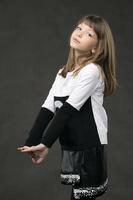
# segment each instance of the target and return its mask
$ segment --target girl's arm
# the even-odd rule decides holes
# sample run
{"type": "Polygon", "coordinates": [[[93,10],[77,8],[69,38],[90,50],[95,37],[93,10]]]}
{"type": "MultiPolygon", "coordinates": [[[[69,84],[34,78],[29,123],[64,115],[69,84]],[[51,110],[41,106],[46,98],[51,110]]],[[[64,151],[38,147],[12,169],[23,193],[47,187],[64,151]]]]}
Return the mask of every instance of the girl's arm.
{"type": "Polygon", "coordinates": [[[54,115],[54,113],[48,109],[44,107],[41,107],[41,108],[33,125],[29,133],[29,135],[24,144],[24,146],[31,146],[39,144],[41,141],[42,135],[49,122],[50,122],[54,115]]]}
{"type": "Polygon", "coordinates": [[[55,84],[57,77],[57,73],[54,81],[46,99],[45,100],[40,110],[34,123],[32,128],[31,129],[29,133],[29,135],[24,144],[24,146],[31,146],[39,144],[41,141],[43,133],[45,129],[49,123],[52,119],[54,115],[55,111],[54,100],[54,96],[53,92],[54,90],[55,84]]]}

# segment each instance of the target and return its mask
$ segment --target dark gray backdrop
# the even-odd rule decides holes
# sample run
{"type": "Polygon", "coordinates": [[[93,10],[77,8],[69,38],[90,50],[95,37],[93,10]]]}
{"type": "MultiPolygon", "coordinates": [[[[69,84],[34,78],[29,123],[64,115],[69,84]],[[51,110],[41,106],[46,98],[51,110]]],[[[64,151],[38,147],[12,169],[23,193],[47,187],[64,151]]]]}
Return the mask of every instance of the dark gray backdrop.
{"type": "Polygon", "coordinates": [[[46,199],[51,200],[53,199],[66,200],[70,199],[71,186],[65,186],[60,184],[60,147],[57,140],[50,151],[45,161],[40,165],[34,165],[28,156],[17,151],[17,147],[22,145],[30,129],[43,102],[46,97],[55,77],[56,72],[61,65],[66,63],[68,54],[68,39],[72,29],[73,24],[82,16],[86,14],[96,14],[101,15],[106,18],[110,25],[116,42],[118,66],[117,72],[120,86],[115,95],[105,98],[104,105],[108,115],[109,124],[108,139],[109,143],[108,152],[109,180],[109,188],[108,193],[98,199],[121,200],[131,200],[133,196],[132,188],[133,184],[132,170],[133,166],[132,156],[133,158],[132,143],[133,139],[131,125],[131,116],[133,112],[132,101],[132,89],[133,57],[131,56],[132,50],[132,25],[133,17],[131,16],[133,3],[130,1],[114,1],[102,0],[104,1],[95,0],[91,1],[87,0],[78,1],[80,0],[56,0],[50,1],[40,0],[36,1],[20,0],[1,0],[0,3],[0,112],[0,149],[0,200],[25,200],[46,199]]]}

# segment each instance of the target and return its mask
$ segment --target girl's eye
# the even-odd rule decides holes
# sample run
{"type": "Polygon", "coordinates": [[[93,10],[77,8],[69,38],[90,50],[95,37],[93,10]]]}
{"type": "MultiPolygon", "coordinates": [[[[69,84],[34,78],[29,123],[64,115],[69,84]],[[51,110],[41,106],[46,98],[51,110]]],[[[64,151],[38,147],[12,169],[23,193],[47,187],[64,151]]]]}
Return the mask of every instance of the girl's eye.
{"type": "Polygon", "coordinates": [[[87,34],[91,37],[93,36],[89,33],[87,34]]]}
{"type": "Polygon", "coordinates": [[[80,29],[80,30],[82,29],[78,26],[77,25],[76,29],[80,29]]]}

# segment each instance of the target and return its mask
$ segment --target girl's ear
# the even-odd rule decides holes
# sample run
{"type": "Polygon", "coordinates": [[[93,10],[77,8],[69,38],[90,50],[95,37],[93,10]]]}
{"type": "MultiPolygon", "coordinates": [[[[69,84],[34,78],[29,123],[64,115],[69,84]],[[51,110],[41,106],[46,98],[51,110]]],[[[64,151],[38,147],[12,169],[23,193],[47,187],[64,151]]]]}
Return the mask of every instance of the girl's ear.
{"type": "Polygon", "coordinates": [[[97,52],[96,51],[96,47],[95,47],[90,51],[93,53],[97,52]]]}

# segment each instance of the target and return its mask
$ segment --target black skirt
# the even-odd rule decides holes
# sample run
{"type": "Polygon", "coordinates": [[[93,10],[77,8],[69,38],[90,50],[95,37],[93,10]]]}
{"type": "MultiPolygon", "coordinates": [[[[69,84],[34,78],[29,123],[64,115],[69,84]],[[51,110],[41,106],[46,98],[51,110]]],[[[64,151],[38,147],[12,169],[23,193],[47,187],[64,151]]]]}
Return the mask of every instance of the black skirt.
{"type": "Polygon", "coordinates": [[[107,190],[108,185],[107,164],[107,144],[101,144],[103,145],[99,145],[92,147],[90,147],[84,150],[74,150],[76,151],[65,150],[61,147],[62,156],[61,163],[61,171],[60,175],[61,179],[61,183],[67,185],[72,185],[73,187],[73,196],[75,199],[79,199],[82,197],[87,197],[91,198],[100,196],[106,192],[107,190]]]}

